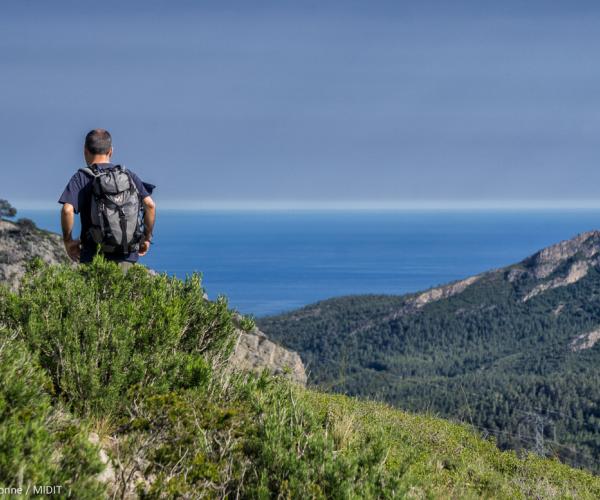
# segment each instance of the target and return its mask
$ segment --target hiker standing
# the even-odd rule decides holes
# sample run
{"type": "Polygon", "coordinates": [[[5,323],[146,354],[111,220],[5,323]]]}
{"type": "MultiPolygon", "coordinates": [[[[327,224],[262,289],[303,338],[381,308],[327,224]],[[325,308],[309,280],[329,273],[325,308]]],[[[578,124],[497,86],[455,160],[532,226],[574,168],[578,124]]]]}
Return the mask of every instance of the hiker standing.
{"type": "Polygon", "coordinates": [[[117,262],[125,270],[148,252],[151,243],[155,218],[155,204],[150,196],[155,186],[142,182],[136,174],[119,165],[114,165],[111,161],[113,151],[111,134],[104,129],[95,129],[88,133],[85,140],[84,155],[87,167],[79,170],[72,176],[59,200],[62,205],[61,224],[66,252],[73,261],[84,263],[90,262],[98,251],[104,255],[106,259],[117,262]],[[81,239],[73,239],[74,214],[80,214],[81,228],[81,239]]]}

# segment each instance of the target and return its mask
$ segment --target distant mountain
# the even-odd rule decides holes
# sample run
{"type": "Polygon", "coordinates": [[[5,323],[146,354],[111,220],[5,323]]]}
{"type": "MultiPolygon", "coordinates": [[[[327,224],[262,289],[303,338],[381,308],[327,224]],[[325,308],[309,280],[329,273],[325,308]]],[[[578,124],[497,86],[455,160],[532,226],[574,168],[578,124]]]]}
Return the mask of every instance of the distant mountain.
{"type": "Polygon", "coordinates": [[[473,424],[485,434],[494,435],[501,447],[534,450],[542,454],[557,456],[571,464],[600,472],[600,232],[593,231],[549,247],[515,265],[477,275],[467,279],[420,293],[401,296],[350,296],[323,301],[292,312],[259,320],[259,326],[270,337],[299,352],[309,370],[309,382],[322,388],[386,401],[404,409],[432,412],[473,424]]]}

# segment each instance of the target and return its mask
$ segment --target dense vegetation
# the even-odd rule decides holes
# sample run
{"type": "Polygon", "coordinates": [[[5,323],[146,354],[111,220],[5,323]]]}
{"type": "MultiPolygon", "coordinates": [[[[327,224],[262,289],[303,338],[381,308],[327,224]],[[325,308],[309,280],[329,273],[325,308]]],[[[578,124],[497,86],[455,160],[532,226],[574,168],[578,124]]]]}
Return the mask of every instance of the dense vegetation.
{"type": "MultiPolygon", "coordinates": [[[[428,304],[419,310],[396,315],[412,297],[357,296],[328,300],[291,313],[260,320],[259,325],[269,336],[300,353],[308,367],[310,382],[322,389],[378,399],[405,410],[426,411],[471,424],[486,434],[493,435],[503,448],[535,450],[543,455],[556,456],[573,465],[600,472],[600,386],[598,382],[600,343],[589,349],[573,351],[570,344],[576,336],[597,330],[600,325],[600,272],[592,267],[585,278],[572,285],[553,289],[523,302],[523,296],[538,282],[524,274],[521,279],[509,280],[510,268],[489,273],[458,295],[428,304]]],[[[562,275],[577,257],[563,263],[549,279],[562,275]]]]}
{"type": "Polygon", "coordinates": [[[58,498],[77,498],[134,495],[144,498],[187,498],[210,497],[274,498],[474,497],[479,496],[508,498],[551,497],[593,498],[600,496],[600,479],[532,454],[520,459],[513,452],[503,452],[467,427],[431,417],[406,414],[382,404],[310,391],[269,375],[238,374],[225,365],[237,333],[225,300],[205,302],[199,278],[194,275],[184,282],[163,276],[150,276],[140,266],[124,274],[115,265],[98,259],[91,265],[81,267],[32,265],[18,294],[0,287],[0,488],[37,485],[50,484],[63,486],[58,498]],[[111,458],[112,466],[104,470],[103,482],[96,476],[103,468],[97,447],[88,440],[91,433],[99,434],[99,443],[111,458]]]}

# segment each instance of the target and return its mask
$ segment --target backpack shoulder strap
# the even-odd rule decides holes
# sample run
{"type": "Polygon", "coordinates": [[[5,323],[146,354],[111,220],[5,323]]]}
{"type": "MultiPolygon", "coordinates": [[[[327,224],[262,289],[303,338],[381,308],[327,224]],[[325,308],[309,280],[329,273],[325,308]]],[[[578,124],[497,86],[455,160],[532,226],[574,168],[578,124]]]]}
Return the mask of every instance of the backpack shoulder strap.
{"type": "Polygon", "coordinates": [[[84,168],[80,168],[79,171],[83,172],[88,175],[94,178],[98,176],[90,167],[86,167],[84,168]]]}
{"type": "Polygon", "coordinates": [[[132,193],[137,191],[139,196],[139,191],[131,173],[124,165],[120,164],[114,166],[114,168],[119,170],[128,176],[130,183],[130,190],[132,193]]]}

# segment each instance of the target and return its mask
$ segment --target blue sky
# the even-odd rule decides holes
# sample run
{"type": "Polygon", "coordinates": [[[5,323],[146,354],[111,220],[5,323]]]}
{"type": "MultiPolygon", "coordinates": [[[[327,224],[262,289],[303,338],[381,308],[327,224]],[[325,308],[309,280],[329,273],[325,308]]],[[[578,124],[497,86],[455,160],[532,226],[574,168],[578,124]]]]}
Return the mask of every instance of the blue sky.
{"type": "Polygon", "coordinates": [[[159,187],[155,195],[164,206],[368,206],[595,205],[600,184],[600,64],[600,5],[593,2],[458,2],[335,2],[321,1],[223,2],[177,1],[5,1],[0,4],[0,133],[2,149],[0,195],[24,206],[53,204],[72,172],[82,165],[81,144],[88,129],[102,126],[113,132],[116,159],[159,187]]]}

